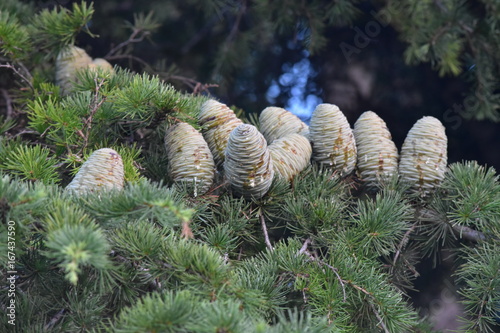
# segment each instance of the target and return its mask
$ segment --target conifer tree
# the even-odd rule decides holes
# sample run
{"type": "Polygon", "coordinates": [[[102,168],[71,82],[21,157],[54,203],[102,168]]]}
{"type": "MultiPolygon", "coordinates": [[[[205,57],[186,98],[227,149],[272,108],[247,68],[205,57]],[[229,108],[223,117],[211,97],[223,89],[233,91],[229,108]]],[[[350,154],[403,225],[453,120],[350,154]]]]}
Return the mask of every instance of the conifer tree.
{"type": "MultiPolygon", "coordinates": [[[[257,178],[255,170],[265,164],[266,178],[273,163],[265,144],[244,146],[248,130],[261,142],[265,141],[258,131],[260,122],[240,110],[220,112],[201,124],[198,117],[209,96],[181,91],[156,75],[124,68],[85,64],[72,67],[62,90],[56,79],[59,55],[75,45],[77,35],[86,34],[98,39],[88,28],[94,13],[93,4],[84,2],[65,8],[42,9],[13,0],[0,3],[0,62],[3,84],[11,81],[8,92],[17,117],[7,112],[0,125],[0,259],[2,283],[0,291],[1,331],[23,332],[433,332],[428,321],[411,302],[409,291],[414,287],[418,263],[432,257],[438,266],[442,249],[455,253],[455,278],[465,310],[463,325],[468,332],[493,332],[497,330],[500,299],[500,183],[496,170],[470,162],[450,164],[435,185],[422,191],[394,173],[367,187],[355,172],[346,174],[313,161],[289,178],[276,176],[256,196],[243,191],[257,178]],[[243,164],[246,178],[238,179],[238,190],[220,166],[213,173],[213,182],[206,193],[196,191],[198,170],[181,170],[182,181],[172,175],[174,152],[164,149],[166,130],[179,123],[189,124],[189,131],[214,132],[215,147],[237,135],[245,151],[224,150],[224,159],[243,164]],[[237,118],[243,123],[227,133],[213,129],[237,118]],[[78,179],[78,192],[67,185],[78,179]]],[[[151,33],[157,26],[150,16],[138,15],[131,27],[133,36],[112,52],[126,54],[135,35],[151,33]]],[[[354,12],[348,1],[339,1],[326,12],[336,16],[343,10],[354,12]]],[[[194,151],[200,146],[185,146],[178,142],[177,151],[194,151]]],[[[311,7],[317,15],[323,15],[323,8],[311,7]]],[[[277,22],[279,28],[292,22],[277,22]]],[[[193,165],[203,158],[194,156],[193,165]]],[[[95,61],[89,53],[85,59],[95,61]]]]}

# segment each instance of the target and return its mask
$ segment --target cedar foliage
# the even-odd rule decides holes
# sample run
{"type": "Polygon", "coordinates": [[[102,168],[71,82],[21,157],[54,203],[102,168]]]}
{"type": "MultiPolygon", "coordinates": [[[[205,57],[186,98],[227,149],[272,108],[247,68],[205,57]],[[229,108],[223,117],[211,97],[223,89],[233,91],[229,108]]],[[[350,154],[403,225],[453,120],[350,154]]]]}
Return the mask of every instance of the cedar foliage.
{"type": "MultiPolygon", "coordinates": [[[[463,325],[469,332],[486,332],[498,329],[500,249],[500,182],[495,170],[469,162],[450,165],[443,183],[430,197],[408,193],[408,186],[395,178],[383,184],[375,194],[362,188],[354,177],[344,177],[313,165],[296,176],[291,184],[275,178],[269,192],[258,201],[234,197],[220,179],[207,195],[192,197],[183,187],[171,185],[162,141],[167,127],[181,120],[199,128],[195,118],[206,96],[179,91],[158,76],[117,67],[114,74],[88,70],[81,71],[71,93],[64,97],[53,83],[55,57],[64,46],[74,44],[77,34],[85,33],[95,8],[89,3],[74,4],[71,10],[58,7],[43,10],[12,0],[0,5],[0,57],[5,80],[16,83],[9,87],[18,119],[3,118],[0,127],[0,260],[4,282],[9,250],[15,253],[16,287],[16,326],[9,325],[7,316],[0,316],[1,327],[18,332],[71,332],[75,331],[170,332],[431,332],[425,318],[420,318],[406,293],[414,287],[416,263],[431,257],[438,262],[441,249],[456,252],[455,278],[466,310],[463,325]],[[123,158],[127,184],[124,190],[74,196],[63,189],[92,151],[104,147],[114,147],[123,158]],[[15,249],[8,245],[9,220],[15,222],[15,249]],[[266,244],[263,230],[268,230],[270,244],[266,244]]],[[[332,15],[331,25],[348,23],[348,15],[341,21],[332,19],[357,12],[348,0],[333,2],[326,10],[313,1],[308,9],[316,16],[332,15]]],[[[148,34],[156,27],[150,17],[138,15],[131,34],[148,34]]],[[[289,21],[276,21],[275,30],[285,31],[304,15],[292,0],[289,21]]],[[[310,47],[321,47],[321,24],[311,25],[310,47]]],[[[5,287],[0,292],[2,312],[9,299],[5,287]]],[[[265,12],[278,18],[281,6],[265,12]]],[[[255,2],[256,9],[265,9],[265,2],[255,2]]],[[[455,59],[453,55],[439,55],[439,59],[455,59]]],[[[131,52],[128,44],[118,52],[131,52]]],[[[442,70],[454,70],[448,63],[442,70]]]]}

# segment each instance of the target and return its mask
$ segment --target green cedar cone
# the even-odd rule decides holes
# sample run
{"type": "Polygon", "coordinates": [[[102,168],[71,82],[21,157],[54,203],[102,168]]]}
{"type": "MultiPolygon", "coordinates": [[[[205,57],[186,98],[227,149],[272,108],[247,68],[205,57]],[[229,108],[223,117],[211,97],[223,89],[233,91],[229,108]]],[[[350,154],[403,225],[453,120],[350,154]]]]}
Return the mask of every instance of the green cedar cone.
{"type": "Polygon", "coordinates": [[[232,130],[244,122],[238,119],[232,110],[224,104],[214,100],[209,100],[202,105],[198,118],[198,122],[202,128],[203,135],[213,155],[216,166],[219,167],[223,164],[225,157],[225,152],[227,141],[232,130]]]}
{"type": "Polygon", "coordinates": [[[264,196],[270,188],[274,174],[273,164],[266,141],[262,134],[254,126],[247,124],[241,124],[233,130],[230,134],[226,149],[224,168],[225,174],[233,190],[247,199],[258,199],[264,196]]]}
{"type": "Polygon", "coordinates": [[[304,123],[295,115],[285,109],[277,107],[266,107],[261,113],[259,117],[260,126],[260,130],[266,139],[268,144],[270,144],[275,140],[292,133],[298,133],[307,137],[309,133],[309,127],[304,123]]]}
{"type": "Polygon", "coordinates": [[[312,148],[308,139],[302,135],[297,133],[292,133],[273,141],[273,143],[269,145],[269,149],[273,162],[274,169],[276,174],[290,181],[296,175],[309,165],[312,152],[312,148]]]}
{"type": "Polygon", "coordinates": [[[203,137],[197,130],[187,123],[182,122],[174,125],[169,128],[165,136],[165,145],[167,153],[169,174],[171,179],[177,183],[183,183],[187,184],[195,197],[200,194],[206,193],[210,188],[213,182],[214,176],[214,162],[212,154],[206,142],[203,137]]]}
{"type": "Polygon", "coordinates": [[[441,183],[444,178],[447,164],[447,138],[444,127],[440,121],[434,117],[426,116],[417,121],[410,130],[402,146],[399,168],[399,173],[403,181],[406,181],[412,184],[414,190],[420,190],[425,194],[441,183]]]}
{"type": "Polygon", "coordinates": [[[108,190],[114,188],[119,189],[123,189],[124,183],[124,170],[121,156],[114,150],[109,148],[108,148],[104,148],[94,151],[82,166],[72,181],[66,188],[66,190],[78,194],[83,194],[87,192],[91,192],[103,190],[108,190]]]}
{"type": "Polygon", "coordinates": [[[336,105],[330,104],[321,104],[317,106],[312,115],[309,129],[310,131],[309,138],[312,144],[313,151],[312,156],[313,160],[322,165],[340,171],[342,175],[346,175],[350,173],[354,170],[356,163],[356,146],[354,136],[349,124],[345,116],[336,105]]]}
{"type": "Polygon", "coordinates": [[[371,111],[365,111],[358,119],[354,125],[353,131],[357,147],[357,167],[360,177],[365,183],[368,188],[375,188],[380,180],[391,176],[397,172],[398,164],[398,151],[393,141],[385,122],[375,113],[371,111]]]}
{"type": "Polygon", "coordinates": [[[61,89],[61,94],[68,94],[72,88],[72,84],[75,80],[77,71],[82,69],[87,68],[91,65],[92,59],[84,50],[78,47],[74,46],[69,46],[59,52],[56,62],[56,83],[61,89]]]}

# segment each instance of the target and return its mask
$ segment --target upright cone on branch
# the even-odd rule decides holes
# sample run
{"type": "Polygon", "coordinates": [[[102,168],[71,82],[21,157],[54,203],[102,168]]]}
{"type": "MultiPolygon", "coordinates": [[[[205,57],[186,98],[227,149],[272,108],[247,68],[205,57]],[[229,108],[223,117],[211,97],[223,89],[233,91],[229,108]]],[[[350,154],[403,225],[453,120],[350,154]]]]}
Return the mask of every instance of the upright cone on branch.
{"type": "Polygon", "coordinates": [[[388,178],[397,173],[398,163],[398,151],[393,141],[385,122],[375,113],[371,111],[365,111],[358,119],[354,125],[353,131],[357,147],[357,167],[360,177],[368,188],[376,188],[381,179],[388,178]]]}
{"type": "Polygon", "coordinates": [[[261,113],[259,117],[260,126],[260,130],[266,139],[268,144],[272,144],[274,140],[284,137],[288,134],[297,133],[304,135],[306,138],[309,133],[309,127],[294,114],[282,108],[276,107],[266,107],[261,113]]]}
{"type": "Polygon", "coordinates": [[[262,134],[254,126],[247,124],[241,124],[231,132],[228,141],[225,154],[224,171],[233,191],[241,195],[247,199],[258,199],[264,196],[270,188],[274,174],[273,164],[266,141],[262,134]]]}
{"type": "Polygon", "coordinates": [[[176,183],[181,183],[186,185],[195,197],[208,191],[213,183],[215,167],[212,154],[206,142],[203,137],[197,130],[187,123],[182,122],[174,125],[169,128],[165,136],[165,145],[167,153],[168,165],[168,171],[171,179],[176,183]]]}
{"type": "Polygon", "coordinates": [[[89,67],[92,63],[92,59],[86,52],[86,51],[78,47],[72,45],[61,50],[56,60],[56,83],[61,89],[62,94],[68,94],[72,88],[72,84],[75,80],[77,71],[89,67]]]}
{"type": "Polygon", "coordinates": [[[321,104],[317,106],[312,115],[309,128],[309,136],[312,146],[312,159],[321,165],[340,171],[343,176],[350,173],[354,170],[356,163],[356,146],[354,136],[347,119],[337,106],[332,104],[321,104]]]}
{"type": "Polygon", "coordinates": [[[94,58],[91,64],[89,64],[88,68],[92,70],[101,72],[103,74],[112,74],[114,73],[114,69],[112,65],[106,60],[102,58],[94,58]]]}
{"type": "Polygon", "coordinates": [[[399,173],[403,181],[406,181],[413,185],[413,190],[420,191],[426,194],[443,181],[447,165],[447,137],[445,133],[445,128],[439,120],[430,116],[425,116],[417,121],[409,131],[401,149],[401,155],[399,167],[399,173]]]}
{"type": "Polygon", "coordinates": [[[217,167],[221,167],[225,158],[225,151],[230,133],[234,128],[243,123],[228,106],[215,100],[209,100],[202,105],[198,118],[199,125],[202,126],[202,133],[214,158],[214,161],[217,167]]]}
{"type": "Polygon", "coordinates": [[[297,133],[293,133],[275,140],[268,147],[270,152],[276,174],[290,181],[299,173],[309,165],[312,152],[312,148],[308,139],[302,135],[297,133]]]}
{"type": "Polygon", "coordinates": [[[66,190],[77,194],[83,194],[87,192],[93,192],[102,190],[117,189],[122,189],[124,185],[124,171],[122,158],[115,150],[108,148],[104,148],[94,151],[80,169],[72,181],[66,188],[66,190]]]}

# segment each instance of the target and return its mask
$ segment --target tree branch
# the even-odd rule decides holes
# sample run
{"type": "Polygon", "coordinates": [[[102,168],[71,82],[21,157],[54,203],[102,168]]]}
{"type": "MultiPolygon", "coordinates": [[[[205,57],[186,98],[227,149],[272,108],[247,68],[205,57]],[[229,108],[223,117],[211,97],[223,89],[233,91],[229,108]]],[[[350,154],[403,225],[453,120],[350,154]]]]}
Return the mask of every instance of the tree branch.
{"type": "MultiPolygon", "coordinates": [[[[451,229],[455,235],[462,239],[477,242],[483,241],[487,238],[485,234],[480,231],[473,229],[469,227],[450,223],[450,222],[446,217],[442,222],[447,224],[451,229]]],[[[419,219],[428,221],[432,223],[438,223],[442,221],[436,221],[439,214],[435,211],[431,209],[425,208],[420,209],[416,209],[415,216],[419,219]]]]}
{"type": "Polygon", "coordinates": [[[372,310],[379,321],[378,326],[379,324],[385,333],[390,333],[390,332],[384,322],[382,318],[375,307],[373,303],[369,302],[369,304],[372,309],[372,310]]]}
{"type": "Polygon", "coordinates": [[[411,228],[406,232],[401,241],[398,245],[397,250],[394,257],[393,262],[393,268],[394,268],[402,250],[406,245],[408,243],[410,235],[414,230],[415,229],[417,224],[413,224],[411,228]]]}
{"type": "Polygon", "coordinates": [[[473,229],[466,226],[454,225],[452,225],[453,230],[460,238],[471,241],[476,242],[482,241],[486,240],[487,237],[481,232],[473,229]]]}

